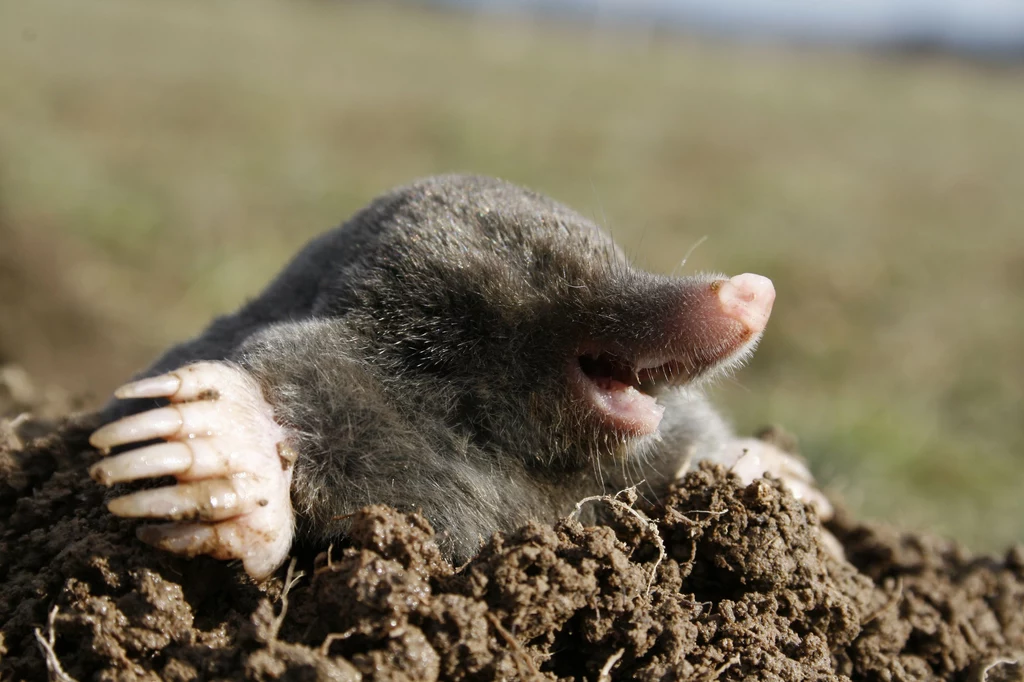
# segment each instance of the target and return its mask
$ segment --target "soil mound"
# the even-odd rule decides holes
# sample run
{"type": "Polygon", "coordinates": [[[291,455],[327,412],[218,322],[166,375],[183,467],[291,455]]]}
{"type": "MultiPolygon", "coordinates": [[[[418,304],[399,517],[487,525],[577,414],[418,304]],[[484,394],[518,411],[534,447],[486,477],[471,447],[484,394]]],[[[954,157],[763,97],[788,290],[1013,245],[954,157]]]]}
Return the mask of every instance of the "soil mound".
{"type": "MultiPolygon", "coordinates": [[[[603,507],[605,524],[586,528],[570,517],[553,525],[531,524],[508,536],[494,536],[468,565],[454,568],[441,558],[425,520],[383,507],[368,507],[354,517],[351,541],[323,553],[299,548],[292,569],[256,585],[238,567],[203,558],[187,561],[150,549],[134,539],[134,524],[105,512],[106,492],[85,475],[96,456],[85,440],[93,424],[80,417],[51,426],[26,418],[0,420],[0,680],[156,680],[229,679],[418,680],[926,680],[1024,680],[1024,547],[1013,548],[1002,558],[974,557],[951,542],[840,518],[830,525],[848,560],[835,559],[823,545],[819,520],[772,480],[742,486],[722,468],[704,467],[692,472],[657,506],[628,494],[586,502],[603,507]]],[[[0,412],[11,414],[19,407],[8,397],[0,412]]]]}

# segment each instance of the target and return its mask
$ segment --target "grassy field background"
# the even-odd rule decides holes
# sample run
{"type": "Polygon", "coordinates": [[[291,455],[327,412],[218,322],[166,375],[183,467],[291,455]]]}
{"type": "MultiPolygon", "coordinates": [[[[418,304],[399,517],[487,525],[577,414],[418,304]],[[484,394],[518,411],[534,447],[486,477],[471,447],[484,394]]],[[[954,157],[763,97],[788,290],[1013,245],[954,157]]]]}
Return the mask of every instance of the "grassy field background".
{"type": "Polygon", "coordinates": [[[1024,68],[974,65],[943,58],[906,58],[714,44],[663,35],[440,13],[382,3],[37,1],[0,3],[0,361],[22,363],[37,377],[99,398],[169,342],[195,333],[209,318],[254,294],[306,239],[343,219],[380,191],[425,174],[468,170],[506,177],[553,195],[602,223],[649,269],[671,272],[696,240],[707,236],[683,269],[763,273],[775,280],[779,298],[764,343],[750,366],[714,393],[742,431],[777,422],[796,433],[817,474],[863,515],[957,536],[981,550],[1024,538],[1024,68]]]}

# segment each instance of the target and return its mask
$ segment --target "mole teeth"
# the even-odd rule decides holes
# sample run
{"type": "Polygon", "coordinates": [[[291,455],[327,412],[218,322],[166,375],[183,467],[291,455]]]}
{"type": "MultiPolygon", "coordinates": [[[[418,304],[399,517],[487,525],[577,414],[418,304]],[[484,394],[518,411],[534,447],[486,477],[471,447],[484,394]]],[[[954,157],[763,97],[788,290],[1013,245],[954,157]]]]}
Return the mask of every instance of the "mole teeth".
{"type": "Polygon", "coordinates": [[[595,355],[581,355],[578,359],[580,368],[593,384],[603,391],[610,392],[624,392],[628,387],[640,394],[652,397],[671,384],[676,377],[680,375],[680,365],[678,361],[659,356],[648,358],[642,358],[638,361],[626,360],[608,353],[595,355]]]}
{"type": "Polygon", "coordinates": [[[647,370],[651,370],[663,367],[674,361],[672,357],[665,357],[653,356],[655,357],[642,358],[635,363],[634,368],[637,373],[647,370]]]}
{"type": "Polygon", "coordinates": [[[637,399],[641,398],[643,394],[637,389],[632,386],[626,386],[623,392],[622,400],[629,403],[636,402],[637,399]]]}

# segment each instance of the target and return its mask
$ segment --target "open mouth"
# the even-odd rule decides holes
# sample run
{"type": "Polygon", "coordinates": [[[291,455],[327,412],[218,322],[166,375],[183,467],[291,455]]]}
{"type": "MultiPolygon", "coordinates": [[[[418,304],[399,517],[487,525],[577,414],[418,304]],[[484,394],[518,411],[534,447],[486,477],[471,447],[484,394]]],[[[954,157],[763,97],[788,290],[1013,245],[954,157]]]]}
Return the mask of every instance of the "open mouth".
{"type": "Polygon", "coordinates": [[[666,408],[657,401],[666,391],[702,377],[711,376],[739,363],[751,353],[766,325],[775,297],[774,287],[767,278],[747,273],[727,279],[708,280],[699,278],[684,281],[673,290],[670,298],[661,300],[657,309],[649,311],[647,327],[655,333],[642,340],[635,337],[622,340],[592,341],[593,345],[579,349],[571,361],[570,372],[578,389],[603,427],[620,436],[647,436],[657,432],[666,408]],[[636,356],[626,349],[635,349],[636,356]]]}
{"type": "Polygon", "coordinates": [[[677,361],[661,362],[644,361],[633,363],[608,353],[602,353],[597,355],[581,355],[576,360],[578,375],[588,398],[604,420],[613,430],[638,435],[648,435],[657,432],[665,408],[657,402],[657,396],[667,388],[671,387],[683,372],[677,361]]]}

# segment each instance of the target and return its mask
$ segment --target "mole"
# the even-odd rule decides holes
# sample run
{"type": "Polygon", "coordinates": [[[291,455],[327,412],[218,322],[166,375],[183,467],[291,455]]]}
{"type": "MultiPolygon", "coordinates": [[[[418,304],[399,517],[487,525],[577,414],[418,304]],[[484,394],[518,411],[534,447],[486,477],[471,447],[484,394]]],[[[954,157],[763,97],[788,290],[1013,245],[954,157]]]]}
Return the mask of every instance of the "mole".
{"type": "Polygon", "coordinates": [[[748,482],[768,472],[782,479],[794,494],[828,515],[830,507],[801,461],[763,441],[737,437],[704,396],[704,387],[750,357],[765,328],[776,296],[771,280],[755,274],[671,277],[642,271],[597,225],[552,199],[499,179],[454,175],[427,178],[382,195],[342,225],[312,240],[256,298],[213,322],[197,337],[173,347],[132,381],[116,391],[90,441],[104,456],[89,471],[103,485],[173,476],[177,483],[128,493],[110,500],[108,510],[117,516],[163,520],[137,529],[140,540],[173,553],[240,561],[252,578],[265,578],[284,562],[294,541],[326,544],[345,536],[345,517],[369,503],[423,514],[434,527],[441,552],[454,562],[466,562],[495,531],[510,531],[531,520],[554,522],[586,496],[611,494],[636,484],[657,495],[698,459],[722,462],[748,482]]]}

